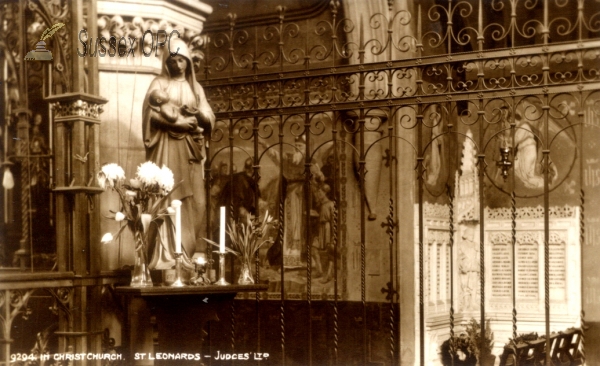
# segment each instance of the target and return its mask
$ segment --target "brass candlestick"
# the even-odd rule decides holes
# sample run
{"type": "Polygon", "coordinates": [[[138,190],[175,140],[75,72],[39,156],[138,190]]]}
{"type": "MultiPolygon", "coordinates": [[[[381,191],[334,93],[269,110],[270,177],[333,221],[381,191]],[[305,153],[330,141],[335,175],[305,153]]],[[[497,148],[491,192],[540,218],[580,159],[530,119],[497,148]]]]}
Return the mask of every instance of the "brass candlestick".
{"type": "Polygon", "coordinates": [[[173,287],[184,287],[185,285],[182,280],[181,275],[181,269],[182,253],[174,253],[175,258],[176,262],[176,268],[175,266],[176,272],[176,278],[174,282],[169,286],[173,287]]]}
{"type": "Polygon", "coordinates": [[[227,285],[231,285],[225,280],[225,253],[219,253],[219,280],[214,284],[223,286],[227,285]]]}

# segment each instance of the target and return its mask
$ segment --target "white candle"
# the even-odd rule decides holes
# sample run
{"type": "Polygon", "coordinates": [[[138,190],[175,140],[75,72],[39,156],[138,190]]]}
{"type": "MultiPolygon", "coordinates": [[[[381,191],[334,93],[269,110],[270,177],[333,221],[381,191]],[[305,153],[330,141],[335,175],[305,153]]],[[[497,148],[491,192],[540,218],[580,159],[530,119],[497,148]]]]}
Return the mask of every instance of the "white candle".
{"type": "Polygon", "coordinates": [[[220,210],[220,253],[225,253],[225,215],[226,217],[225,211],[225,207],[221,205],[220,210]]]}
{"type": "Polygon", "coordinates": [[[181,231],[182,233],[181,216],[181,208],[182,202],[178,200],[173,200],[171,205],[175,210],[175,253],[182,253],[182,238],[181,231]]]}

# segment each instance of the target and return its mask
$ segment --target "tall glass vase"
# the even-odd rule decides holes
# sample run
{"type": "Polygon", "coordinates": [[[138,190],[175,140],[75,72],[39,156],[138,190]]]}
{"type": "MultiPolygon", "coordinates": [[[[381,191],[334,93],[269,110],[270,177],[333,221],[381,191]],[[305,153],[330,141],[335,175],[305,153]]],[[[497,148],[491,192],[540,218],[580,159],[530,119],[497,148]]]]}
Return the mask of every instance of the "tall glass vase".
{"type": "Polygon", "coordinates": [[[247,285],[254,284],[254,280],[252,274],[250,262],[250,260],[245,258],[241,258],[241,268],[240,275],[238,279],[238,284],[243,285],[247,285]]]}
{"type": "Polygon", "coordinates": [[[136,246],[135,255],[135,261],[131,276],[131,280],[130,287],[152,287],[153,285],[150,273],[148,266],[146,253],[144,245],[138,242],[136,246]]]}

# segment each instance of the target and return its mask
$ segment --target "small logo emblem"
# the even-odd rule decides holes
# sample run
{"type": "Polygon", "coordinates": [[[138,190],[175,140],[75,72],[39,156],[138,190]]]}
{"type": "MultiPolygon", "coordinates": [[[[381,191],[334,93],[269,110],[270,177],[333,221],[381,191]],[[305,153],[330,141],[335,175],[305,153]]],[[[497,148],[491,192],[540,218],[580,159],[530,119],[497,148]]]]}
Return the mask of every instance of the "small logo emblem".
{"type": "Polygon", "coordinates": [[[28,52],[24,59],[27,61],[31,60],[40,61],[48,61],[53,59],[51,52],[45,48],[46,44],[45,40],[49,38],[59,29],[64,26],[64,23],[58,23],[47,29],[42,33],[40,40],[36,45],[36,49],[28,52]]]}

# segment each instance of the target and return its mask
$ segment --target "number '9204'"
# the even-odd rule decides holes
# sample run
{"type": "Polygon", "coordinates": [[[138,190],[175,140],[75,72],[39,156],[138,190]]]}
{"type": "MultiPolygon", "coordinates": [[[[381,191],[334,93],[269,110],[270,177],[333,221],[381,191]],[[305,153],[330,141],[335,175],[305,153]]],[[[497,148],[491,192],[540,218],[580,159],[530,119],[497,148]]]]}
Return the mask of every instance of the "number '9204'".
{"type": "Polygon", "coordinates": [[[14,353],[16,354],[11,354],[10,358],[11,362],[22,361],[36,361],[38,360],[38,356],[34,354],[20,353],[14,353]]]}

